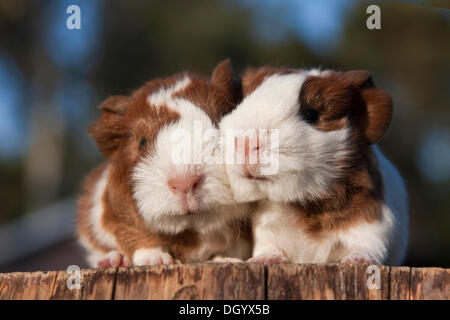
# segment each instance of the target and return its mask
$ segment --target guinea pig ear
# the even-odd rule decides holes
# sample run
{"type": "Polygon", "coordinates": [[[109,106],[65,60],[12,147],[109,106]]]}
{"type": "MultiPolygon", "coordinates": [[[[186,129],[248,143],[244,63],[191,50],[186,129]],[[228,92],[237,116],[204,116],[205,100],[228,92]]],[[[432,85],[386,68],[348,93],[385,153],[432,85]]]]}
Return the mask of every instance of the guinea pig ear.
{"type": "Polygon", "coordinates": [[[234,78],[234,74],[231,63],[230,59],[225,59],[217,64],[213,71],[211,78],[211,82],[215,87],[219,89],[225,94],[227,103],[229,104],[229,108],[223,113],[225,114],[233,109],[242,99],[242,88],[240,79],[234,78]]]}
{"type": "Polygon", "coordinates": [[[101,103],[100,106],[101,111],[104,111],[113,113],[119,115],[123,115],[126,111],[128,107],[128,106],[132,99],[131,98],[126,96],[117,95],[115,96],[110,97],[101,103]]]}
{"type": "Polygon", "coordinates": [[[368,142],[371,144],[375,143],[383,137],[389,126],[392,117],[393,109],[393,102],[391,96],[381,89],[375,87],[371,74],[365,70],[353,70],[343,74],[344,80],[348,82],[350,86],[356,89],[363,104],[364,110],[361,120],[361,124],[363,132],[368,142]]]}
{"type": "Polygon", "coordinates": [[[95,141],[101,153],[106,157],[110,157],[119,146],[122,139],[126,134],[126,129],[122,122],[123,116],[132,100],[130,97],[122,96],[112,96],[100,104],[101,113],[98,121],[91,126],[88,131],[95,141]]]}
{"type": "Polygon", "coordinates": [[[217,64],[217,65],[214,69],[211,78],[211,83],[218,87],[227,91],[233,89],[233,70],[232,68],[230,59],[225,59],[217,64]]]}

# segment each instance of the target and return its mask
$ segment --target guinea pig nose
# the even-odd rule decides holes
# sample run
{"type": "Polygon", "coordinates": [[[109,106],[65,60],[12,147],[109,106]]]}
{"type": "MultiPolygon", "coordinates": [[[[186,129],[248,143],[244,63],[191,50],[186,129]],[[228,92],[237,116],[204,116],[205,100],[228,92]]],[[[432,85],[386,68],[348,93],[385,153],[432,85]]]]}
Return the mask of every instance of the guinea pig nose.
{"type": "Polygon", "coordinates": [[[172,178],[167,181],[168,185],[169,188],[172,193],[176,195],[181,195],[186,194],[195,190],[197,187],[200,181],[201,177],[199,176],[177,176],[179,177],[172,178]]]}

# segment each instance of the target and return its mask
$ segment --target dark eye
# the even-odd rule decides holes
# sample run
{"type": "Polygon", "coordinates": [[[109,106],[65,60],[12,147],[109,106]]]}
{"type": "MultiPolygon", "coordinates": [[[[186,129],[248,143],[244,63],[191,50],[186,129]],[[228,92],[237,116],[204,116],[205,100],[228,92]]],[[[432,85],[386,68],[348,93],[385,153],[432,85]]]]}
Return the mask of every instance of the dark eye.
{"type": "Polygon", "coordinates": [[[144,137],[140,139],[139,146],[139,150],[140,150],[146,146],[147,144],[147,142],[146,137],[145,139],[144,137]]]}
{"type": "Polygon", "coordinates": [[[307,123],[315,123],[318,119],[318,113],[316,110],[312,109],[308,109],[304,111],[303,110],[302,117],[307,123]]]}

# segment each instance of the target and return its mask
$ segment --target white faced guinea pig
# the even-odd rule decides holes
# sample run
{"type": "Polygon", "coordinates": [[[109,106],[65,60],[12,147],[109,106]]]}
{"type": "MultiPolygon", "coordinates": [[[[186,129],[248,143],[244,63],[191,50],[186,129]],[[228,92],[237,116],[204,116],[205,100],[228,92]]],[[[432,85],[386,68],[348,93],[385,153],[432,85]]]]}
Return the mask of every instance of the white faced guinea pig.
{"type": "Polygon", "coordinates": [[[235,136],[235,143],[225,144],[226,154],[234,152],[245,161],[231,163],[227,161],[227,171],[235,198],[241,202],[258,200],[258,206],[252,217],[252,224],[254,239],[253,261],[264,262],[326,263],[330,262],[367,263],[398,265],[404,260],[408,239],[408,214],[407,193],[401,176],[375,144],[385,133],[391,120],[393,106],[391,97],[384,91],[375,87],[369,72],[360,69],[347,72],[283,69],[264,67],[247,71],[242,78],[243,100],[236,109],[222,119],[220,125],[223,136],[232,131],[235,136]]]}
{"type": "MultiPolygon", "coordinates": [[[[231,261],[249,258],[251,253],[250,227],[245,217],[248,212],[248,205],[235,205],[223,165],[207,164],[194,153],[185,152],[177,153],[180,148],[191,147],[195,129],[216,129],[222,116],[233,109],[242,93],[234,81],[230,61],[220,62],[213,72],[211,79],[206,79],[187,72],[163,79],[152,80],[129,96],[114,96],[101,103],[101,117],[89,130],[107,161],[89,174],[85,181],[78,208],[78,232],[80,240],[88,252],[88,260],[91,266],[146,265],[204,261],[208,260],[231,261]]],[[[214,140],[204,140],[200,136],[200,150],[215,150],[214,140]]]]}

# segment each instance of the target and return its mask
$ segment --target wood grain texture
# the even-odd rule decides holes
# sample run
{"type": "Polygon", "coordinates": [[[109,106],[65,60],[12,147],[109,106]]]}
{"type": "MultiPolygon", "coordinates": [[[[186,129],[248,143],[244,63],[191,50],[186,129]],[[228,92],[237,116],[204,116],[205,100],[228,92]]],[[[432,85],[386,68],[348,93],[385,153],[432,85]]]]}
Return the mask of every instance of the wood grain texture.
{"type": "Polygon", "coordinates": [[[251,264],[223,264],[207,263],[163,266],[98,269],[85,269],[80,272],[81,284],[79,288],[69,289],[67,283],[71,283],[71,274],[63,271],[0,274],[0,299],[99,299],[103,300],[118,299],[278,299],[365,299],[391,299],[396,300],[421,299],[450,299],[450,269],[436,268],[421,268],[334,264],[322,265],[301,265],[297,264],[275,265],[251,264]]]}
{"type": "Polygon", "coordinates": [[[390,268],[389,289],[389,299],[394,300],[410,300],[410,283],[411,267],[397,267],[395,268],[390,268]]]}
{"type": "Polygon", "coordinates": [[[49,272],[37,272],[27,273],[19,272],[0,275],[0,299],[17,300],[32,300],[36,299],[40,300],[45,299],[50,299],[56,282],[58,271],[51,271],[49,272]]]}
{"type": "Polygon", "coordinates": [[[320,265],[302,265],[290,264],[281,266],[277,265],[271,265],[267,266],[268,270],[267,289],[267,299],[287,299],[320,300],[375,299],[388,299],[389,273],[389,267],[381,266],[375,270],[365,265],[342,265],[338,264],[320,265]],[[378,275],[374,273],[379,273],[378,283],[374,277],[378,275]],[[368,286],[368,280],[370,283],[370,290],[368,286]]]}
{"type": "Polygon", "coordinates": [[[114,299],[245,299],[264,299],[264,265],[236,264],[210,264],[196,264],[161,266],[149,268],[119,268],[114,299]]]}
{"type": "Polygon", "coordinates": [[[450,274],[449,270],[438,268],[411,268],[410,285],[410,299],[415,300],[446,300],[450,298],[450,274]]]}
{"type": "Polygon", "coordinates": [[[81,270],[81,281],[80,289],[75,288],[69,289],[67,282],[71,274],[63,271],[58,272],[57,279],[50,299],[65,300],[81,299],[86,300],[108,300],[112,299],[115,285],[115,281],[117,270],[116,268],[110,268],[106,269],[89,269],[81,270]]]}

